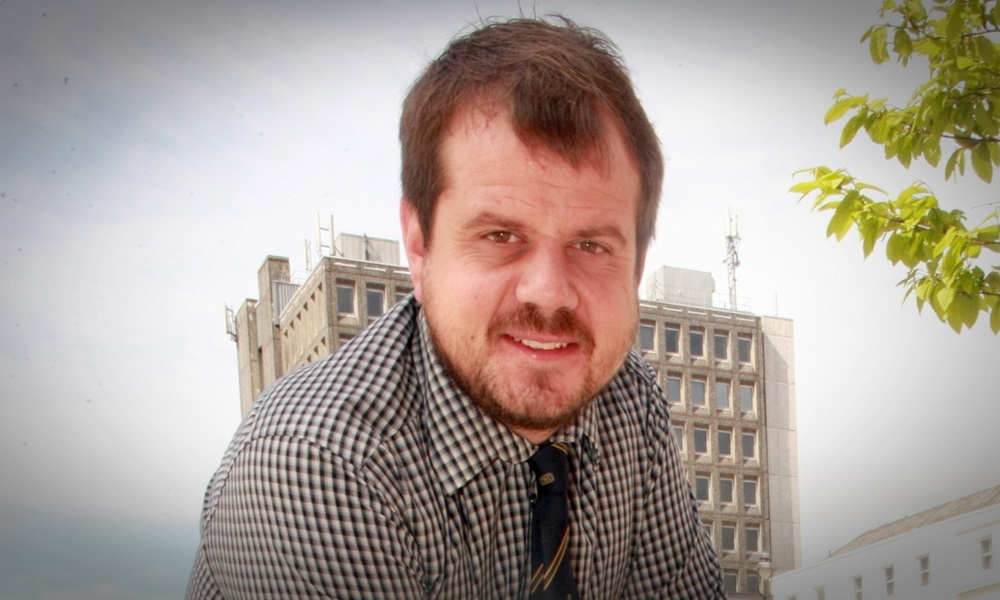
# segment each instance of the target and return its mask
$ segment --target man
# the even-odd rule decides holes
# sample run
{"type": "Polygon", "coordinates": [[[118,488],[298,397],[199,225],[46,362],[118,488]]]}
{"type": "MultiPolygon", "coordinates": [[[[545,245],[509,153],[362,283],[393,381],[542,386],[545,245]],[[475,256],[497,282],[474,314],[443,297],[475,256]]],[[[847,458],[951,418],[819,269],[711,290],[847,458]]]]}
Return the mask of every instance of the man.
{"type": "Polygon", "coordinates": [[[401,124],[403,196],[400,219],[415,292],[335,355],[285,376],[262,395],[236,435],[205,497],[201,542],[188,591],[188,598],[520,598],[542,594],[565,598],[724,598],[719,566],[702,528],[670,434],[666,405],[651,370],[631,350],[638,319],[637,289],[653,228],[662,178],[662,160],[656,136],[611,45],[601,34],[572,24],[519,19],[486,25],[452,42],[413,85],[404,105],[401,124]]]}

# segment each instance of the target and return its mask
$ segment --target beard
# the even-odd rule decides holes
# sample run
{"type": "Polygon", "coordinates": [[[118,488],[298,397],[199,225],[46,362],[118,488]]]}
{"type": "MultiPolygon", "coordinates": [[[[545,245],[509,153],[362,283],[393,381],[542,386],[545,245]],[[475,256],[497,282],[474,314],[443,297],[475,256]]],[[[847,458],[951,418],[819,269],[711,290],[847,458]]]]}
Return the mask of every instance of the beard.
{"type": "Polygon", "coordinates": [[[507,380],[498,370],[491,368],[489,351],[500,339],[505,331],[526,331],[543,335],[565,337],[574,341],[588,364],[592,363],[595,345],[593,334],[568,310],[560,309],[547,319],[535,305],[528,304],[494,318],[489,325],[484,343],[485,352],[477,353],[467,348],[449,348],[432,321],[428,319],[429,330],[442,364],[447,374],[481,412],[496,421],[512,428],[539,430],[557,429],[572,423],[607,382],[597,380],[589,369],[577,386],[569,389],[558,389],[551,372],[541,369],[522,374],[523,381],[516,383],[507,380]]]}

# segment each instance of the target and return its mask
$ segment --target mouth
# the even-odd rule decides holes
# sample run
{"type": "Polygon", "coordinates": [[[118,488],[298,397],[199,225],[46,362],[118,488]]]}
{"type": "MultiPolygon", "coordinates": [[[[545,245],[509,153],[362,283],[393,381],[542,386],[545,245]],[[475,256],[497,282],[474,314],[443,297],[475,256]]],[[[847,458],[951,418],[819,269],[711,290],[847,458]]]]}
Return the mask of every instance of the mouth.
{"type": "Polygon", "coordinates": [[[528,339],[515,337],[514,340],[519,343],[533,350],[537,350],[546,351],[563,349],[569,346],[569,343],[565,342],[544,342],[528,339]]]}

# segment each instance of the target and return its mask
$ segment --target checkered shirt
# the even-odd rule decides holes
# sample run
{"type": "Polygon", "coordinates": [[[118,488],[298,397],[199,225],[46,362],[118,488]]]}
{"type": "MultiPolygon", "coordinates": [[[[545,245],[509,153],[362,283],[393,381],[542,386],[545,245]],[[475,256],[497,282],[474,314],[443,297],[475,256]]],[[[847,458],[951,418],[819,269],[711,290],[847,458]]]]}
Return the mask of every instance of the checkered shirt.
{"type": "MultiPolygon", "coordinates": [[[[535,484],[527,461],[535,447],[479,411],[446,375],[432,345],[420,306],[411,296],[332,356],[287,374],[264,393],[242,423],[206,493],[201,524],[201,538],[187,592],[187,599],[368,598],[527,598],[530,509],[535,484]]],[[[582,598],[725,598],[719,565],[697,516],[696,506],[670,434],[666,404],[649,367],[634,353],[576,421],[552,437],[570,446],[572,566],[582,598]]]]}

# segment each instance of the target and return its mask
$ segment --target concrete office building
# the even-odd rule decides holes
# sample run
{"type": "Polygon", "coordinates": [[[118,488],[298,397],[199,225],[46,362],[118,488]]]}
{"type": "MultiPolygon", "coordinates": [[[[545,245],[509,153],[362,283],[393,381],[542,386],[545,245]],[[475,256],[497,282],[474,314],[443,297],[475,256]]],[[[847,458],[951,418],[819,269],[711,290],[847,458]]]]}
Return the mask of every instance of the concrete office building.
{"type": "MultiPolygon", "coordinates": [[[[790,320],[712,308],[714,284],[709,273],[663,267],[650,276],[646,300],[641,301],[636,346],[655,369],[670,406],[675,437],[688,466],[691,484],[700,504],[702,518],[718,550],[731,598],[759,597],[761,575],[799,567],[799,523],[792,324],[790,320]]],[[[400,265],[398,242],[341,234],[334,243],[336,256],[325,256],[301,283],[292,283],[288,258],[268,256],[258,272],[259,300],[247,299],[236,313],[229,328],[237,344],[242,412],[246,413],[259,393],[286,372],[330,354],[413,289],[408,270],[400,265]]]]}
{"type": "Polygon", "coordinates": [[[903,518],[865,532],[817,564],[781,574],[773,580],[773,597],[777,600],[866,600],[874,598],[900,598],[906,600],[1000,600],[1000,564],[994,557],[994,540],[1000,540],[1000,486],[995,486],[903,518]]]}

